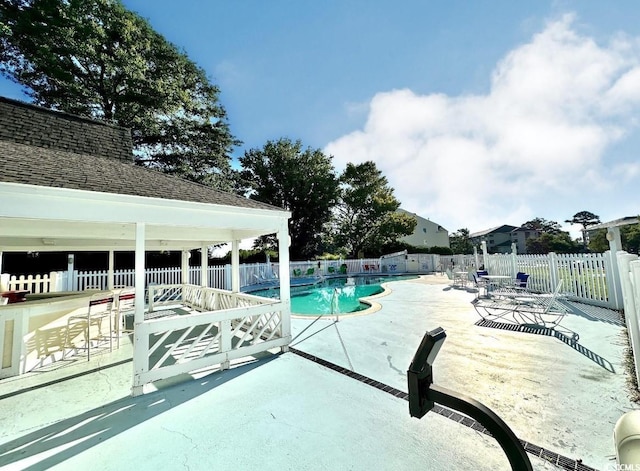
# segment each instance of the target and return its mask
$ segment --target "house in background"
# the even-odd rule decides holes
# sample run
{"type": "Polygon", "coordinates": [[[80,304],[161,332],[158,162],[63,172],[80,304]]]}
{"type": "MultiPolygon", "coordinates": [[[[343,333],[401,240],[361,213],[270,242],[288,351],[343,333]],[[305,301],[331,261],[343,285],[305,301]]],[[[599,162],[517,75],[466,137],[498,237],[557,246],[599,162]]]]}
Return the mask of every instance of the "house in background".
{"type": "Polygon", "coordinates": [[[529,238],[539,237],[542,231],[528,228],[520,227],[511,231],[511,242],[516,244],[517,253],[522,254],[528,253],[526,243],[529,238]]]}
{"type": "Polygon", "coordinates": [[[480,246],[482,241],[486,241],[487,249],[489,253],[511,253],[512,235],[512,231],[518,228],[516,226],[508,225],[503,225],[482,231],[470,234],[471,243],[475,246],[480,246]]]}
{"type": "Polygon", "coordinates": [[[417,223],[412,235],[406,236],[401,238],[400,241],[416,247],[450,247],[448,231],[438,224],[434,222],[407,211],[400,208],[396,211],[416,217],[417,223]]]}

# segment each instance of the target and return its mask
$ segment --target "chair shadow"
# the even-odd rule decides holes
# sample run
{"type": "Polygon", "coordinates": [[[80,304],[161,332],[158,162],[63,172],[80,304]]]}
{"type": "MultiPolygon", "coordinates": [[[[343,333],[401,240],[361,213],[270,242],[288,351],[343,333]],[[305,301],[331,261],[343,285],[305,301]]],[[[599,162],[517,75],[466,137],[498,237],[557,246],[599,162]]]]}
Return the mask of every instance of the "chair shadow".
{"type": "Polygon", "coordinates": [[[572,338],[555,329],[540,326],[499,322],[484,319],[480,319],[474,324],[481,327],[494,328],[504,330],[514,331],[554,337],[569,346],[589,359],[601,367],[610,372],[615,374],[616,372],[613,366],[609,361],[587,348],[580,344],[572,338]]]}
{"type": "Polygon", "coordinates": [[[212,390],[244,374],[277,358],[279,354],[262,355],[255,361],[235,367],[231,369],[213,373],[199,379],[174,385],[158,391],[135,397],[126,397],[78,415],[44,427],[0,445],[0,468],[4,467],[43,453],[48,455],[41,460],[23,469],[30,470],[46,470],[123,432],[212,390]]]}

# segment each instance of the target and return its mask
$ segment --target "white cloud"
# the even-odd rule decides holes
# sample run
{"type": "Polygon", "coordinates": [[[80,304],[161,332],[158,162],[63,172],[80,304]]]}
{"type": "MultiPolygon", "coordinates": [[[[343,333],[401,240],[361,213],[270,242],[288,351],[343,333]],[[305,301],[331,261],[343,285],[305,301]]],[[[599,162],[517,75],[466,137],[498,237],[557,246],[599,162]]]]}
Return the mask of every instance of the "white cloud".
{"type": "Polygon", "coordinates": [[[572,14],[565,16],[549,24],[529,42],[512,50],[494,68],[488,94],[452,97],[440,94],[418,95],[406,89],[378,93],[371,100],[365,126],[328,144],[324,150],[333,156],[338,170],[348,162],[359,163],[372,159],[388,178],[404,208],[444,224],[451,232],[464,226],[474,231],[502,224],[519,224],[534,217],[564,220],[582,208],[579,196],[586,191],[610,189],[623,170],[626,178],[640,178],[637,164],[608,163],[607,151],[611,145],[635,130],[637,113],[640,108],[640,41],[619,34],[606,46],[574,31],[572,14]]]}

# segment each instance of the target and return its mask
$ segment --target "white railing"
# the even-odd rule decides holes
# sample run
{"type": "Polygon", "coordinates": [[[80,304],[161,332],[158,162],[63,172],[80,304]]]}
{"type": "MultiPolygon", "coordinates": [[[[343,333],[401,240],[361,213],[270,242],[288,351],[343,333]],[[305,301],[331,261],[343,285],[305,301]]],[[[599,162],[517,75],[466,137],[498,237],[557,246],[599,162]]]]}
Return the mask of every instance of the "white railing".
{"type": "Polygon", "coordinates": [[[603,254],[559,254],[551,253],[544,255],[490,254],[485,257],[485,268],[493,275],[505,275],[514,276],[518,272],[524,272],[529,274],[528,286],[531,290],[539,292],[552,292],[561,279],[563,283],[563,291],[570,299],[584,302],[595,305],[616,309],[623,308],[612,294],[615,290],[610,251],[603,254]]]}
{"type": "MultiPolygon", "coordinates": [[[[386,273],[423,273],[444,271],[449,268],[477,269],[476,264],[485,266],[490,274],[515,276],[518,270],[530,274],[530,288],[539,292],[552,292],[559,280],[563,279],[563,288],[571,299],[615,309],[622,309],[621,301],[611,294],[617,289],[614,285],[616,278],[611,276],[612,265],[610,253],[600,254],[562,254],[534,255],[488,254],[485,261],[481,255],[453,255],[409,254],[400,252],[379,258],[338,260],[304,261],[291,262],[289,268],[291,281],[319,278],[340,273],[340,267],[345,265],[347,274],[386,273]]],[[[66,284],[68,272],[58,272],[58,285],[65,285],[67,290],[80,291],[89,288],[107,289],[107,271],[73,271],[66,284]]],[[[278,284],[279,264],[275,263],[240,264],[240,288],[269,282],[278,284]]],[[[146,269],[145,287],[163,284],[182,284],[180,267],[146,269]]],[[[208,287],[226,290],[231,290],[231,265],[208,267],[208,287]]],[[[32,285],[28,283],[29,277],[24,277],[21,285],[18,278],[9,289],[26,289],[32,292],[52,291],[54,283],[45,284],[41,275],[40,286],[36,286],[37,277],[33,277],[32,285]]],[[[114,286],[134,286],[134,269],[114,271],[114,286]]],[[[200,285],[200,267],[190,267],[188,284],[200,285]]]]}
{"type": "Polygon", "coordinates": [[[9,291],[18,290],[26,290],[32,293],[48,293],[57,289],[58,279],[58,272],[50,272],[52,273],[41,275],[30,275],[26,276],[22,275],[18,277],[12,276],[8,277],[7,287],[9,291]]]}
{"type": "Polygon", "coordinates": [[[624,302],[624,308],[625,318],[631,349],[633,354],[636,377],[640,385],[640,261],[637,255],[627,253],[623,251],[619,251],[616,255],[621,284],[622,297],[624,302]]]}
{"type": "Polygon", "coordinates": [[[158,302],[153,303],[156,309],[165,293],[172,293],[170,302],[183,301],[183,305],[195,310],[178,316],[173,310],[169,317],[158,317],[147,319],[135,325],[133,395],[141,394],[145,384],[161,379],[220,364],[223,369],[228,368],[231,360],[248,356],[277,347],[286,348],[291,338],[288,316],[283,303],[278,300],[191,285],[161,285],[150,287],[150,297],[158,298],[158,302]]]}

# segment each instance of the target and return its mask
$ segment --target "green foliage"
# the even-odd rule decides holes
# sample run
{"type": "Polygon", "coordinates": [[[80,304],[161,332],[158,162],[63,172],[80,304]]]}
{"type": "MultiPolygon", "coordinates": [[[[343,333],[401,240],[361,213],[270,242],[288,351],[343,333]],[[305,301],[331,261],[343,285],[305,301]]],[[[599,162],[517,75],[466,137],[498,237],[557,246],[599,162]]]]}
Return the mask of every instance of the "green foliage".
{"type": "MultiPolygon", "coordinates": [[[[620,227],[620,233],[622,245],[622,250],[635,254],[640,254],[640,224],[634,224],[620,227]]],[[[606,238],[607,229],[601,229],[590,233],[589,239],[589,250],[593,252],[601,253],[610,249],[609,242],[606,238]]]]}
{"type": "Polygon", "coordinates": [[[609,243],[606,237],[607,229],[601,229],[590,233],[589,238],[589,242],[588,247],[591,252],[599,253],[603,253],[609,249],[609,243]]]}
{"type": "Polygon", "coordinates": [[[597,224],[601,223],[599,216],[596,215],[588,211],[581,211],[573,215],[571,219],[564,221],[571,224],[577,224],[581,225],[583,248],[585,252],[587,251],[588,235],[587,227],[597,224]]]}
{"type": "MultiPolygon", "coordinates": [[[[331,159],[319,150],[303,149],[300,141],[293,142],[284,138],[274,142],[269,140],[262,149],[250,149],[239,159],[243,169],[241,173],[242,179],[250,198],[289,210],[293,214],[288,224],[291,240],[290,254],[293,259],[308,259],[323,251],[321,233],[324,226],[330,222],[331,210],[338,198],[338,180],[333,169],[331,159]]],[[[259,248],[277,247],[275,237],[264,237],[256,243],[259,248]]]]}
{"type": "Polygon", "coordinates": [[[571,240],[570,233],[562,231],[556,234],[552,234],[546,232],[537,237],[532,237],[526,240],[527,253],[532,254],[546,254],[550,252],[561,253],[575,253],[578,249],[578,248],[575,242],[571,240]]]}
{"type": "Polygon", "coordinates": [[[540,233],[557,234],[562,231],[560,224],[555,221],[549,221],[543,218],[535,218],[531,220],[524,223],[521,227],[527,229],[542,232],[540,233]]]}
{"type": "Polygon", "coordinates": [[[640,224],[631,225],[625,226],[621,228],[621,236],[623,249],[629,253],[640,254],[640,224]]]}
{"type": "Polygon", "coordinates": [[[396,212],[400,204],[393,194],[393,189],[388,185],[388,181],[377,168],[374,162],[369,161],[358,165],[348,164],[340,178],[342,185],[340,203],[336,206],[335,223],[335,240],[336,244],[345,248],[352,256],[356,256],[360,253],[380,247],[401,237],[412,233],[417,223],[416,218],[408,214],[396,212]]]}
{"type": "Polygon", "coordinates": [[[187,56],[153,30],[146,20],[124,8],[119,0],[1,0],[0,5],[0,73],[27,88],[27,93],[36,104],[130,128],[138,162],[163,171],[220,188],[229,189],[234,175],[230,165],[230,152],[239,142],[230,134],[224,109],[218,102],[219,89],[209,82],[204,71],[189,60],[187,56]]]}
{"type": "Polygon", "coordinates": [[[457,230],[457,231],[450,235],[450,244],[451,250],[453,254],[473,254],[473,245],[470,239],[470,231],[466,228],[462,228],[457,230]]]}

